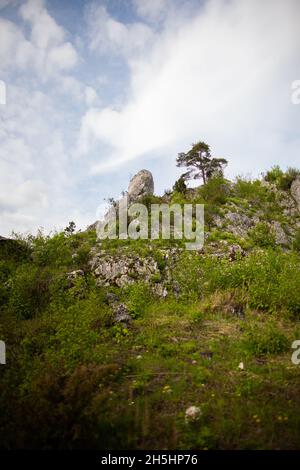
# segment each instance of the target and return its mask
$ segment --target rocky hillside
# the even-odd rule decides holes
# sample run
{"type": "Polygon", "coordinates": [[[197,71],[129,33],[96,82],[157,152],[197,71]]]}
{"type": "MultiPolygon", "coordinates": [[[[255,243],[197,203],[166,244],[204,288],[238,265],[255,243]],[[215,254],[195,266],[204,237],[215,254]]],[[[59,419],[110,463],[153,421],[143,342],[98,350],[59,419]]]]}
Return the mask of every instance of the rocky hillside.
{"type": "MultiPolygon", "coordinates": [[[[72,224],[63,232],[52,235],[10,239],[0,238],[0,339],[6,342],[7,364],[1,366],[1,396],[0,441],[3,448],[78,448],[119,449],[140,448],[177,449],[300,448],[299,366],[292,362],[292,343],[300,338],[300,179],[296,171],[283,172],[274,167],[260,180],[237,179],[233,182],[215,176],[199,188],[168,191],[162,196],[155,196],[152,174],[143,169],[130,183],[127,194],[130,202],[140,201],[148,207],[153,203],[201,203],[205,205],[205,245],[200,251],[186,251],[185,240],[96,240],[96,222],[85,232],[75,232],[72,224]]],[[[105,221],[112,216],[109,210],[105,221]]]]}

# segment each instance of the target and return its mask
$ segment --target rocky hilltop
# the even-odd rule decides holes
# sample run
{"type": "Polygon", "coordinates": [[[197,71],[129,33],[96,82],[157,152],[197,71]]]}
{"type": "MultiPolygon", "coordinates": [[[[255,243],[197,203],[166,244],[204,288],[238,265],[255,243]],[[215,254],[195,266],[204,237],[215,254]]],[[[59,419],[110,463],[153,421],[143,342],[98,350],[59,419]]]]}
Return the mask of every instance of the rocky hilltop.
{"type": "MultiPolygon", "coordinates": [[[[159,198],[153,196],[154,190],[154,184],[152,174],[147,170],[141,170],[131,179],[128,189],[125,193],[130,204],[138,201],[143,202],[149,207],[151,203],[191,203],[196,202],[208,205],[205,238],[205,245],[198,255],[225,258],[232,260],[241,255],[245,256],[253,250],[256,246],[278,246],[284,251],[292,249],[300,228],[300,177],[293,180],[289,191],[280,189],[275,184],[262,180],[254,183],[240,180],[236,183],[225,181],[216,180],[209,190],[213,194],[201,195],[201,191],[207,191],[205,187],[186,191],[186,194],[168,193],[159,198]],[[210,198],[216,203],[212,208],[210,198]]],[[[163,277],[159,271],[158,264],[152,254],[156,244],[150,241],[144,244],[148,255],[144,257],[139,253],[132,253],[132,244],[123,241],[111,243],[114,253],[110,252],[110,243],[103,243],[99,242],[91,249],[91,257],[89,268],[95,277],[97,285],[123,287],[141,280],[151,283],[151,279],[157,279],[152,288],[161,295],[166,296],[172,282],[171,270],[176,259],[185,248],[179,244],[173,246],[166,242],[166,246],[159,249],[159,253],[166,264],[163,277]]],[[[112,211],[108,211],[103,220],[94,223],[88,230],[94,230],[98,224],[106,224],[109,220],[112,211]]],[[[117,206],[120,201],[116,201],[113,206],[117,206]]]]}

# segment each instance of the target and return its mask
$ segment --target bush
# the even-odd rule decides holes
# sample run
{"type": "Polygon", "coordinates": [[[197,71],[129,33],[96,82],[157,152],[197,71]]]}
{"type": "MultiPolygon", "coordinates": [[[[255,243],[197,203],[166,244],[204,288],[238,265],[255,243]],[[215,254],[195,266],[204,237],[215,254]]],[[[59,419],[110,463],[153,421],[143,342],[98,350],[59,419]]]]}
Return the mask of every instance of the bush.
{"type": "Polygon", "coordinates": [[[10,299],[10,304],[13,310],[20,318],[25,319],[33,318],[38,313],[42,311],[50,301],[50,286],[53,275],[50,269],[46,268],[42,269],[31,265],[32,264],[25,264],[18,268],[15,275],[12,280],[11,294],[10,299]]]}
{"type": "Polygon", "coordinates": [[[298,251],[296,252],[300,252],[300,230],[299,228],[295,234],[293,242],[293,250],[298,251]]]}
{"type": "Polygon", "coordinates": [[[202,269],[203,262],[199,257],[192,253],[188,253],[184,252],[181,256],[180,260],[176,265],[173,270],[173,279],[178,288],[180,294],[180,298],[187,300],[195,300],[202,296],[203,290],[203,286],[201,280],[203,277],[203,267],[202,269]]]}
{"type": "Polygon", "coordinates": [[[244,342],[246,350],[251,354],[256,356],[260,356],[274,354],[279,354],[284,352],[288,350],[290,346],[289,342],[287,338],[277,327],[275,323],[271,322],[267,322],[266,324],[259,325],[255,324],[250,326],[246,332],[244,338],[244,342]]]}
{"type": "Polygon", "coordinates": [[[196,298],[219,291],[240,288],[244,291],[243,297],[245,301],[251,308],[271,312],[284,311],[295,317],[300,316],[300,265],[298,255],[269,249],[268,251],[262,251],[254,252],[246,257],[234,262],[224,259],[220,261],[212,258],[202,259],[185,259],[185,264],[181,263],[176,268],[176,274],[178,269],[180,273],[176,276],[183,296],[196,298]]]}
{"type": "Polygon", "coordinates": [[[256,180],[252,181],[238,177],[235,184],[234,189],[234,193],[236,197],[248,200],[251,204],[259,206],[268,200],[271,196],[269,191],[262,185],[260,180],[256,180]]]}
{"type": "Polygon", "coordinates": [[[289,190],[293,181],[299,176],[300,176],[300,170],[299,170],[295,168],[289,167],[286,172],[282,171],[279,166],[275,166],[269,171],[268,171],[265,177],[265,180],[276,184],[278,188],[282,190],[287,191],[289,190]]]}
{"type": "Polygon", "coordinates": [[[290,167],[279,179],[278,184],[279,189],[286,190],[286,191],[290,189],[291,186],[293,181],[299,176],[300,176],[300,170],[293,168],[290,167]]]}
{"type": "Polygon", "coordinates": [[[203,198],[204,202],[209,203],[213,205],[221,205],[226,203],[228,196],[230,192],[230,188],[227,180],[222,177],[216,176],[218,177],[213,177],[208,180],[207,183],[199,188],[199,195],[203,198]]]}
{"type": "Polygon", "coordinates": [[[274,229],[264,222],[260,222],[250,231],[249,232],[249,236],[252,241],[253,241],[254,245],[264,248],[273,247],[275,246],[276,240],[274,229]]]}
{"type": "Polygon", "coordinates": [[[67,367],[70,368],[84,360],[92,360],[95,354],[95,360],[102,358],[97,352],[96,348],[99,343],[100,335],[106,331],[105,327],[111,323],[111,313],[108,306],[104,304],[102,292],[95,289],[86,299],[77,299],[76,303],[66,306],[55,304],[50,306],[53,319],[56,323],[56,330],[51,339],[53,347],[47,351],[47,356],[50,362],[57,363],[63,360],[67,367]]]}
{"type": "Polygon", "coordinates": [[[282,177],[284,174],[282,170],[280,169],[279,165],[275,165],[266,173],[265,178],[264,176],[265,181],[273,183],[278,183],[278,182],[282,177]]]}
{"type": "Polygon", "coordinates": [[[148,284],[142,282],[138,282],[131,285],[126,289],[127,297],[127,301],[128,309],[133,318],[136,318],[144,315],[146,309],[150,303],[152,298],[151,292],[148,284]]]}
{"type": "Polygon", "coordinates": [[[187,188],[185,180],[183,176],[181,176],[175,183],[173,187],[173,191],[180,193],[185,194],[187,188]]]}
{"type": "Polygon", "coordinates": [[[51,237],[49,236],[45,236],[40,233],[37,237],[33,239],[33,255],[32,255],[34,263],[39,266],[53,266],[57,267],[64,266],[72,266],[72,241],[75,239],[70,236],[67,236],[63,231],[62,233],[58,233],[51,237]]]}

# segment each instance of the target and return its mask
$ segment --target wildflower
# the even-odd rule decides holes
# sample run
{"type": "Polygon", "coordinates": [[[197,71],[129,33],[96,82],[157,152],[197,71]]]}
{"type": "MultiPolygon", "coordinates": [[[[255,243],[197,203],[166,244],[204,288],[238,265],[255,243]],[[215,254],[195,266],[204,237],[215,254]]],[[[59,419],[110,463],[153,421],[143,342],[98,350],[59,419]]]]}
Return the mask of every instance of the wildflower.
{"type": "Polygon", "coordinates": [[[186,422],[193,422],[198,420],[202,414],[202,412],[200,408],[196,406],[191,406],[185,410],[185,418],[186,422]]]}
{"type": "Polygon", "coordinates": [[[172,390],[170,386],[169,385],[165,385],[163,388],[162,394],[163,393],[172,393],[172,390]]]}

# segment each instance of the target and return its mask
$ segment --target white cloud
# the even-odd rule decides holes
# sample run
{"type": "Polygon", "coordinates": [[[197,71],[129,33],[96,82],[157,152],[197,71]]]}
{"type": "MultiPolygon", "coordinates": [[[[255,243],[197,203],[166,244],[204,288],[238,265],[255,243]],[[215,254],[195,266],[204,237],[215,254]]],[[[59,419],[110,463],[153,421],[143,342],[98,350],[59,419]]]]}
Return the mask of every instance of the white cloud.
{"type": "Polygon", "coordinates": [[[11,21],[0,18],[1,41],[0,46],[0,68],[3,70],[9,67],[19,67],[20,69],[33,68],[36,73],[45,80],[51,77],[58,78],[63,71],[69,70],[75,66],[78,60],[78,55],[76,50],[72,44],[65,40],[65,32],[48,13],[43,0],[29,0],[20,7],[19,11],[21,18],[30,26],[30,31],[29,38],[26,37],[26,29],[16,25],[11,21]]]}
{"type": "Polygon", "coordinates": [[[57,93],[61,93],[68,94],[75,98],[78,102],[83,103],[87,106],[90,106],[96,103],[99,103],[99,98],[97,92],[94,87],[90,85],[86,85],[81,81],[70,75],[60,77],[59,86],[57,89],[57,93]]]}
{"type": "Polygon", "coordinates": [[[41,49],[46,49],[52,46],[55,46],[61,43],[64,39],[64,31],[49,14],[45,7],[43,0],[27,0],[27,2],[22,5],[19,10],[21,17],[31,25],[31,42],[41,49]]]}
{"type": "Polygon", "coordinates": [[[90,106],[96,102],[98,97],[96,90],[92,87],[90,86],[86,86],[84,91],[85,95],[85,101],[88,106],[90,106]]]}
{"type": "Polygon", "coordinates": [[[125,24],[118,21],[109,15],[106,9],[103,5],[92,4],[88,11],[87,17],[88,21],[88,26],[89,46],[91,50],[96,52],[101,55],[106,55],[113,54],[128,57],[132,54],[136,54],[140,53],[150,44],[153,37],[153,33],[150,27],[141,22],[125,24]]]}
{"type": "Polygon", "coordinates": [[[74,176],[70,172],[69,158],[66,153],[63,141],[62,130],[57,130],[56,126],[63,129],[59,123],[63,118],[56,109],[51,97],[39,91],[29,92],[20,87],[11,84],[8,105],[1,109],[1,126],[0,135],[1,139],[0,154],[0,233],[8,234],[12,229],[19,230],[35,230],[41,225],[45,225],[48,229],[67,217],[66,213],[70,208],[70,201],[68,197],[74,176]]]}
{"type": "Polygon", "coordinates": [[[77,61],[77,54],[70,42],[66,42],[61,45],[54,47],[50,50],[48,55],[49,67],[53,68],[56,70],[68,70],[74,67],[77,61]]]}
{"type": "Polygon", "coordinates": [[[157,21],[163,19],[167,14],[169,9],[172,8],[172,0],[133,0],[133,5],[135,6],[137,13],[140,17],[150,21],[157,21]]]}
{"type": "Polygon", "coordinates": [[[120,109],[109,107],[102,109],[91,108],[83,117],[79,142],[79,148],[82,153],[91,151],[93,143],[100,141],[111,149],[105,159],[93,168],[94,172],[102,172],[129,160],[151,153],[167,157],[171,152],[183,150],[197,139],[206,139],[216,152],[229,158],[235,170],[259,168],[267,161],[271,151],[273,160],[280,159],[285,151],[290,150],[290,159],[296,158],[294,144],[287,148],[286,137],[291,131],[297,132],[298,123],[291,114],[289,91],[292,69],[300,50],[299,24],[300,6],[298,0],[237,1],[213,0],[178,27],[169,23],[164,31],[156,34],[151,52],[138,58],[132,54],[128,60],[131,72],[131,83],[127,103],[120,109]]]}

